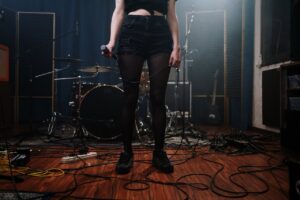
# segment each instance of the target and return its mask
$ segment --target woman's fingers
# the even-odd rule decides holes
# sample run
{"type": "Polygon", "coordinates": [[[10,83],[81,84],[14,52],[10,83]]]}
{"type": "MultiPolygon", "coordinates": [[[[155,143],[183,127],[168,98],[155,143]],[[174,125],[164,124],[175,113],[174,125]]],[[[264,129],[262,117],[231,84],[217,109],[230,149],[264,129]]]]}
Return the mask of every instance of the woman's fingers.
{"type": "Polygon", "coordinates": [[[103,45],[101,48],[101,54],[108,57],[112,57],[113,53],[112,55],[112,51],[113,47],[111,45],[107,44],[108,45],[103,45]]]}
{"type": "Polygon", "coordinates": [[[169,61],[169,66],[172,67],[176,67],[176,68],[180,67],[180,62],[181,64],[180,57],[177,53],[171,53],[171,55],[169,61]]]}

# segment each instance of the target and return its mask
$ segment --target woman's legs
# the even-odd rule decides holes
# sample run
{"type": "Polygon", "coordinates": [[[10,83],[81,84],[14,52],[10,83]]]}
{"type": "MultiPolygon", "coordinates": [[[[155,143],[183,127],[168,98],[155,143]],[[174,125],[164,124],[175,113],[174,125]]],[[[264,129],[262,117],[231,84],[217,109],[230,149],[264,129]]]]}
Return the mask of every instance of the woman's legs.
{"type": "Polygon", "coordinates": [[[152,126],[155,142],[155,148],[153,152],[153,156],[152,161],[153,166],[165,173],[173,173],[174,169],[164,150],[165,135],[166,119],[165,96],[166,89],[170,71],[170,67],[168,65],[170,54],[166,53],[160,53],[152,56],[148,59],[149,72],[150,78],[150,98],[151,104],[152,122],[152,126]]]}
{"type": "Polygon", "coordinates": [[[155,151],[162,151],[164,147],[165,135],[166,119],[165,96],[166,88],[169,76],[170,71],[170,67],[168,65],[170,54],[166,53],[161,53],[151,56],[148,60],[149,71],[150,83],[150,98],[151,104],[152,122],[152,126],[155,142],[155,151]]]}
{"type": "Polygon", "coordinates": [[[135,115],[135,110],[136,108],[139,90],[139,84],[140,76],[144,61],[144,57],[137,55],[129,55],[125,54],[119,56],[119,66],[124,88],[124,103],[122,111],[121,117],[122,137],[124,145],[124,151],[132,154],[132,135],[134,127],[135,115]]]}

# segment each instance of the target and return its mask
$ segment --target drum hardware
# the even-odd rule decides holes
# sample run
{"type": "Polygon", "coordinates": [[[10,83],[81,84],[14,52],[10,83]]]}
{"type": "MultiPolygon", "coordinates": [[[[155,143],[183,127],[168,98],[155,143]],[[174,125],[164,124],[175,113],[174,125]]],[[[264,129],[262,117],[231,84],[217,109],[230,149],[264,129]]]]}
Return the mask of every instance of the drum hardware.
{"type": "Polygon", "coordinates": [[[69,80],[79,80],[81,81],[77,81],[79,82],[83,82],[81,80],[83,79],[85,79],[94,78],[98,76],[98,73],[93,74],[95,75],[87,76],[81,76],[81,75],[73,77],[69,77],[57,78],[53,79],[56,81],[69,80]]]}
{"type": "Polygon", "coordinates": [[[39,78],[45,76],[45,75],[49,75],[54,73],[58,73],[58,72],[66,70],[66,69],[70,68],[70,65],[67,65],[67,66],[61,69],[57,69],[55,68],[54,70],[47,72],[34,76],[34,78],[39,78]]]}
{"type": "Polygon", "coordinates": [[[138,99],[137,107],[136,112],[136,122],[135,120],[136,126],[136,130],[137,136],[140,142],[144,144],[152,144],[154,139],[151,126],[152,124],[152,119],[151,115],[150,110],[149,93],[145,93],[147,94],[140,95],[138,99]]]}
{"type": "Polygon", "coordinates": [[[86,144],[85,146],[84,136],[87,136],[87,134],[84,130],[82,126],[81,121],[79,114],[79,109],[78,111],[77,105],[81,102],[82,94],[81,96],[82,91],[81,91],[83,79],[87,79],[96,77],[99,74],[97,73],[90,76],[85,76],[67,77],[53,79],[56,81],[72,80],[76,80],[79,85],[77,93],[77,99],[74,100],[69,102],[69,105],[75,109],[74,115],[70,117],[68,116],[62,116],[62,114],[57,112],[54,112],[51,117],[49,122],[48,129],[48,138],[55,135],[54,134],[59,118],[64,119],[64,121],[68,121],[74,127],[73,130],[73,134],[72,138],[78,137],[82,143],[82,147],[80,147],[80,153],[84,153],[88,151],[86,144]]]}
{"type": "Polygon", "coordinates": [[[89,136],[82,124],[82,120],[80,114],[80,108],[79,106],[82,100],[82,87],[83,79],[87,79],[96,77],[99,74],[97,73],[91,76],[84,76],[68,77],[58,78],[54,79],[57,81],[68,80],[76,80],[78,84],[78,87],[76,93],[76,98],[72,101],[69,102],[69,106],[73,107],[75,111],[73,116],[71,117],[63,117],[60,113],[54,112],[49,122],[48,129],[48,139],[50,136],[54,136],[55,128],[58,121],[58,118],[64,118],[70,120],[70,122],[73,126],[74,127],[73,131],[73,135],[71,139],[76,138],[76,137],[80,139],[81,143],[81,148],[80,146],[79,151],[82,155],[88,152],[88,148],[86,144],[85,143],[85,137],[89,136]]]}
{"type": "Polygon", "coordinates": [[[149,93],[150,89],[149,73],[148,71],[143,70],[141,74],[139,88],[139,94],[142,95],[147,95],[149,93]]]}
{"type": "MultiPolygon", "coordinates": [[[[93,84],[89,82],[85,82],[81,79],[85,78],[94,77],[95,75],[87,77],[68,77],[57,79],[58,80],[76,80],[73,100],[70,101],[69,104],[74,110],[73,115],[73,123],[76,128],[74,132],[73,137],[79,136],[83,142],[83,138],[88,136],[102,141],[107,141],[114,140],[119,138],[121,134],[121,130],[120,115],[121,117],[123,91],[118,87],[113,85],[97,84],[93,84]],[[84,91],[86,86],[88,90],[84,91]]],[[[51,119],[49,125],[49,135],[53,133],[53,123],[59,114],[55,113],[51,119]]]]}
{"type": "Polygon", "coordinates": [[[152,118],[150,110],[150,94],[149,96],[150,88],[149,73],[148,69],[147,62],[145,62],[140,76],[139,87],[139,96],[137,104],[136,113],[136,119],[135,123],[136,123],[137,136],[140,142],[148,145],[152,144],[154,139],[151,126],[152,124],[152,118]]]}
{"type": "Polygon", "coordinates": [[[95,65],[97,66],[91,66],[79,69],[78,70],[78,71],[83,72],[94,73],[98,73],[111,72],[112,70],[112,68],[110,67],[95,65]]]}
{"type": "MultiPolygon", "coordinates": [[[[47,75],[54,74],[56,75],[59,72],[69,69],[71,66],[71,62],[78,62],[82,61],[79,59],[75,59],[67,57],[68,58],[54,58],[54,60],[59,61],[61,61],[68,62],[67,66],[60,69],[54,68],[54,70],[40,74],[39,74],[33,77],[35,78],[39,78],[47,75]]],[[[47,132],[48,137],[52,136],[54,135],[55,127],[56,129],[56,124],[58,120],[58,118],[62,118],[62,116],[61,114],[57,112],[53,112],[51,117],[49,121],[47,132]]],[[[81,77],[67,77],[69,78],[64,78],[58,79],[60,78],[54,79],[55,81],[62,80],[77,79],[81,77]]]]}
{"type": "Polygon", "coordinates": [[[168,120],[169,118],[168,124],[167,122],[166,131],[164,132],[168,133],[172,133],[176,132],[176,128],[177,122],[176,123],[177,117],[178,115],[179,117],[179,111],[171,111],[168,107],[167,105],[166,108],[166,115],[168,120]]]}

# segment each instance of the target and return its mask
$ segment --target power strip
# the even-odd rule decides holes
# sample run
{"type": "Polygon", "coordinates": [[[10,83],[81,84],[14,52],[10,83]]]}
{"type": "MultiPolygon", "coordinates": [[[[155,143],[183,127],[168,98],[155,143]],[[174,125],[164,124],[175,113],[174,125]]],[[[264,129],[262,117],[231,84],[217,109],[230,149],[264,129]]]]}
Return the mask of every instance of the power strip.
{"type": "Polygon", "coordinates": [[[61,163],[65,163],[63,164],[73,162],[84,159],[92,158],[97,156],[97,152],[90,152],[86,154],[82,154],[74,156],[68,156],[64,157],[61,159],[61,163]]]}

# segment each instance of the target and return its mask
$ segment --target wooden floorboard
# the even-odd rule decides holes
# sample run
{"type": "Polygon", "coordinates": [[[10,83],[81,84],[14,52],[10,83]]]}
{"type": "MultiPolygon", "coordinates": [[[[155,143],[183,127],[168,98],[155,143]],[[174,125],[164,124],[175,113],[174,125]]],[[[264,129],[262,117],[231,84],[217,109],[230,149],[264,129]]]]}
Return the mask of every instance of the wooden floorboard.
{"type": "MultiPolygon", "coordinates": [[[[210,150],[208,146],[199,146],[194,149],[191,147],[185,146],[177,151],[176,147],[168,147],[167,151],[175,167],[175,172],[171,174],[164,174],[155,170],[151,165],[152,151],[148,147],[140,146],[136,146],[134,150],[134,166],[131,172],[125,175],[119,175],[115,173],[115,164],[122,149],[111,146],[101,146],[94,148],[90,147],[89,151],[96,151],[99,157],[67,164],[60,163],[62,157],[70,154],[73,150],[72,148],[63,146],[33,146],[31,154],[31,161],[26,166],[36,170],[48,170],[52,168],[58,168],[64,170],[65,174],[57,177],[34,177],[23,174],[24,182],[16,184],[17,191],[21,191],[50,193],[55,195],[50,199],[138,199],[152,200],[154,199],[166,199],[179,200],[187,198],[198,200],[199,199],[211,200],[218,199],[233,199],[234,195],[240,195],[245,197],[235,199],[252,200],[284,200],[288,198],[283,194],[288,194],[288,172],[286,167],[276,168],[272,170],[261,170],[280,165],[285,157],[280,152],[272,153],[271,151],[245,155],[234,156],[210,150]],[[258,172],[241,174],[232,178],[239,185],[246,189],[249,193],[245,194],[243,189],[233,184],[230,180],[230,175],[237,173],[240,166],[250,166],[242,170],[258,170],[258,172]],[[210,184],[213,178],[217,186],[224,190],[228,190],[228,192],[222,192],[210,184]],[[179,184],[175,184],[180,177],[179,184]],[[234,191],[239,193],[230,193],[234,191]]],[[[9,181],[0,181],[0,191],[14,191],[13,184],[9,181]]],[[[267,146],[276,148],[280,145],[276,142],[267,146]]]]}

